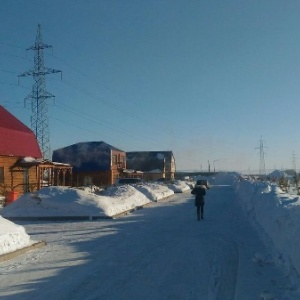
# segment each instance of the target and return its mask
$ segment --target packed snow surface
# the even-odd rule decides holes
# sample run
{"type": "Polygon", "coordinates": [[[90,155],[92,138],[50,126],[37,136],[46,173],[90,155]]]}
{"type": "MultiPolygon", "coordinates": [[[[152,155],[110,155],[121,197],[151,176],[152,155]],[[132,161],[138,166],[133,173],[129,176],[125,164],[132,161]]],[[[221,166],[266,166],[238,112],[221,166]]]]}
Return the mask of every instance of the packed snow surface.
{"type": "Polygon", "coordinates": [[[274,299],[293,300],[300,299],[299,281],[300,265],[300,212],[298,196],[285,193],[274,183],[263,182],[243,177],[235,173],[220,173],[210,182],[212,187],[207,191],[205,209],[205,221],[196,222],[196,214],[190,190],[193,184],[186,182],[177,182],[172,186],[166,184],[146,183],[141,185],[117,186],[101,192],[90,189],[83,190],[54,187],[42,189],[36,193],[24,196],[0,211],[3,217],[30,216],[34,217],[51,216],[113,216],[127,210],[152,203],[149,209],[137,210],[134,214],[116,220],[95,222],[57,222],[43,223],[25,222],[20,226],[0,217],[1,239],[0,254],[6,253],[31,243],[31,234],[34,238],[45,239],[48,244],[45,250],[41,250],[24,258],[20,257],[13,263],[8,262],[0,266],[0,274],[6,274],[0,285],[0,296],[10,296],[14,299],[37,299],[41,292],[45,298],[54,297],[58,299],[82,299],[88,295],[92,299],[118,299],[122,298],[153,299],[274,299]],[[22,270],[23,276],[19,276],[18,269],[22,270]],[[63,277],[64,286],[59,288],[63,277]],[[36,268],[44,270],[36,272],[36,268]],[[77,272],[74,276],[74,267],[77,272]]]}
{"type": "Polygon", "coordinates": [[[93,187],[82,188],[80,189],[64,187],[46,187],[34,193],[27,194],[22,196],[13,203],[0,210],[0,244],[0,255],[19,249],[32,243],[24,228],[9,221],[3,218],[16,217],[66,217],[70,216],[77,217],[83,216],[92,217],[111,217],[116,215],[150,203],[154,201],[158,201],[174,194],[174,191],[178,192],[182,192],[190,189],[189,185],[183,181],[176,181],[169,185],[152,183],[113,186],[103,191],[98,191],[93,187]]]}

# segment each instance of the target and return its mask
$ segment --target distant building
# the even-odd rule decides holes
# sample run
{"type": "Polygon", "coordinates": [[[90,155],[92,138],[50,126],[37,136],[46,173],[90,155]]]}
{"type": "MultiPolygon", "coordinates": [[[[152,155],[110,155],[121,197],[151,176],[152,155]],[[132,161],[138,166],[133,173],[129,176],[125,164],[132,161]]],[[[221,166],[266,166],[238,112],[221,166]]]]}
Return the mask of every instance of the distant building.
{"type": "Polygon", "coordinates": [[[156,180],[162,178],[170,179],[174,179],[176,170],[175,159],[172,151],[142,151],[138,152],[126,152],[126,164],[128,169],[132,169],[143,172],[143,180],[156,180]]]}
{"type": "Polygon", "coordinates": [[[117,178],[124,176],[123,172],[126,168],[126,153],[121,150],[102,141],[95,141],[91,142],[81,142],[53,151],[53,155],[52,157],[53,161],[70,164],[73,168],[73,186],[85,186],[89,185],[104,186],[112,185],[117,178]]]}

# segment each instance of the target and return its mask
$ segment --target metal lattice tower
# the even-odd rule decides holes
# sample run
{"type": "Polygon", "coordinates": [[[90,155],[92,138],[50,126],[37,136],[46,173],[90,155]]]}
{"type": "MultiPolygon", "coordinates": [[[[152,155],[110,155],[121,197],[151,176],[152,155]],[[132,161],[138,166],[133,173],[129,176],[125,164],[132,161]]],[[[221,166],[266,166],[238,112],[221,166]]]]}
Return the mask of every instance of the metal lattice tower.
{"type": "Polygon", "coordinates": [[[260,146],[257,148],[255,149],[259,149],[260,153],[260,158],[259,171],[259,175],[266,175],[265,164],[265,160],[264,156],[265,156],[263,140],[261,136],[260,142],[260,146]]]}
{"type": "Polygon", "coordinates": [[[295,173],[297,173],[296,166],[296,156],[295,152],[293,152],[292,159],[293,171],[294,169],[295,173]]]}
{"type": "Polygon", "coordinates": [[[44,67],[44,59],[43,50],[47,48],[52,48],[52,46],[42,43],[41,27],[39,24],[38,27],[36,37],[35,44],[27,49],[25,50],[32,50],[35,52],[34,57],[34,68],[23,73],[18,76],[20,77],[33,76],[34,80],[32,91],[25,99],[25,105],[28,100],[31,102],[31,108],[32,112],[31,119],[31,129],[34,131],[44,159],[50,159],[50,147],[49,128],[48,105],[48,99],[55,96],[46,91],[46,81],[45,79],[47,74],[58,73],[62,71],[44,67]]]}

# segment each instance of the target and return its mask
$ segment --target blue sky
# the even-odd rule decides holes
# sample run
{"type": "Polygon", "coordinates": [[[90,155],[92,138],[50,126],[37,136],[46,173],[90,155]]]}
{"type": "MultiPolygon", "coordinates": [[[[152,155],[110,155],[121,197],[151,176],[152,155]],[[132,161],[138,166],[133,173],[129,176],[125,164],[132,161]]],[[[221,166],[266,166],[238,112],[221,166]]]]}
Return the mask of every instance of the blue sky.
{"type": "Polygon", "coordinates": [[[261,136],[264,140],[266,169],[292,168],[292,157],[300,157],[299,119],[300,75],[300,1],[296,0],[250,0],[188,0],[138,0],[134,1],[92,0],[2,0],[0,14],[0,104],[30,127],[30,104],[24,108],[24,98],[31,92],[33,77],[22,78],[18,86],[18,75],[33,67],[33,52],[25,49],[34,44],[37,27],[41,23],[43,41],[53,46],[53,52],[45,51],[45,66],[63,71],[63,79],[58,75],[47,75],[47,91],[55,95],[55,105],[49,101],[50,142],[53,150],[83,141],[104,141],[125,151],[172,150],[175,156],[177,169],[207,170],[208,162],[218,170],[254,171],[259,169],[259,143],[261,136]]]}

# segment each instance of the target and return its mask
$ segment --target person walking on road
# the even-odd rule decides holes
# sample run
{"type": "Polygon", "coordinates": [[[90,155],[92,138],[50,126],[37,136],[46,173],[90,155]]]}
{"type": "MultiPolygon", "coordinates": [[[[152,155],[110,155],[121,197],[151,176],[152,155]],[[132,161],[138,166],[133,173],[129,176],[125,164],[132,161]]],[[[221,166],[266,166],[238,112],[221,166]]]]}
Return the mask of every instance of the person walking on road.
{"type": "Polygon", "coordinates": [[[191,194],[195,195],[195,205],[197,208],[197,218],[199,222],[200,219],[204,219],[204,197],[206,194],[206,187],[203,185],[202,185],[200,180],[198,180],[195,187],[192,189],[191,194]]]}

